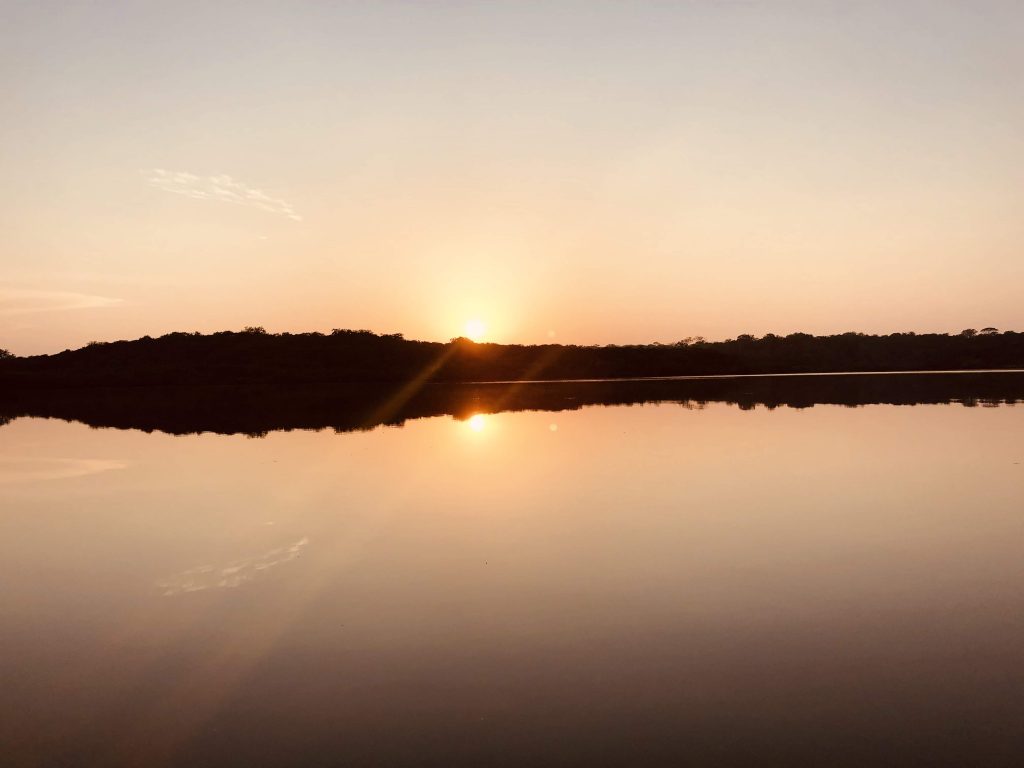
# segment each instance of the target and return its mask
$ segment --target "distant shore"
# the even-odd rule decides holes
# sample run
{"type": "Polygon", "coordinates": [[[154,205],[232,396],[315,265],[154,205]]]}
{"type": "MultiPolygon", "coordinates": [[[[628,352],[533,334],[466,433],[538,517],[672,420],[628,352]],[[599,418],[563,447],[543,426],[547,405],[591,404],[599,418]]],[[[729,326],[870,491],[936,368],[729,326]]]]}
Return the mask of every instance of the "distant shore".
{"type": "Polygon", "coordinates": [[[902,333],[870,335],[853,332],[827,336],[803,334],[753,336],[717,341],[689,338],[673,344],[585,346],[567,345],[510,345],[474,342],[460,337],[445,343],[408,340],[398,334],[380,335],[365,331],[336,330],[332,333],[270,334],[259,327],[238,332],[174,333],[157,338],[93,343],[80,349],[29,357],[3,356],[0,360],[0,390],[125,386],[276,385],[347,383],[506,382],[668,378],[672,377],[1024,369],[1024,333],[987,329],[950,335],[902,333]]]}

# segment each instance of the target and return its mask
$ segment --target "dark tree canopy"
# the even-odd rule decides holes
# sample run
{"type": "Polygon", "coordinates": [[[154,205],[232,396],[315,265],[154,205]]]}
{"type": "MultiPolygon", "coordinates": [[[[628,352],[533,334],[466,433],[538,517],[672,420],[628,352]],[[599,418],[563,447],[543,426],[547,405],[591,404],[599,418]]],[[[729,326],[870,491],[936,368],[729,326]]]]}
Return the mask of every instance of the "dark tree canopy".
{"type": "Polygon", "coordinates": [[[504,345],[474,342],[461,336],[446,343],[405,340],[401,334],[378,335],[366,330],[335,329],[332,333],[271,334],[257,325],[241,332],[173,333],[157,338],[98,343],[52,355],[18,357],[0,355],[0,388],[148,385],[434,381],[451,382],[615,378],[674,376],[861,371],[996,369],[1024,368],[1024,333],[968,330],[955,335],[902,333],[875,336],[855,332],[820,337],[796,332],[786,336],[744,334],[735,339],[715,342],[690,337],[673,344],[585,346],[565,345],[504,345]]]}

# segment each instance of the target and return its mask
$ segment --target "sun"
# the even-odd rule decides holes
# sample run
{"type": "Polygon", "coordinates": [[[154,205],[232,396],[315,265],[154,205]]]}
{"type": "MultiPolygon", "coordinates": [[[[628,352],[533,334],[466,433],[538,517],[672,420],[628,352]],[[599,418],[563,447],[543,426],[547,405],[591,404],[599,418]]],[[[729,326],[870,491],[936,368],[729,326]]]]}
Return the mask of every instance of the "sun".
{"type": "Polygon", "coordinates": [[[465,335],[470,339],[476,342],[482,341],[486,334],[486,325],[479,319],[470,319],[465,326],[465,335]]]}
{"type": "Polygon", "coordinates": [[[472,415],[468,420],[468,425],[471,430],[475,432],[481,432],[486,425],[486,418],[480,413],[472,415]]]}

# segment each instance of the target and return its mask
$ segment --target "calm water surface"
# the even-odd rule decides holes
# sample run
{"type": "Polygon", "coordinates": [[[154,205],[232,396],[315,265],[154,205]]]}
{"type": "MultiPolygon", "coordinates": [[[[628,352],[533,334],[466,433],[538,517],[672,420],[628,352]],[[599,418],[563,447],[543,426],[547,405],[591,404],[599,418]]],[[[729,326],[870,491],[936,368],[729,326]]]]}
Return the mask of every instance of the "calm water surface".
{"type": "Polygon", "coordinates": [[[484,413],[425,417],[361,432],[271,431],[258,440],[239,434],[174,435],[22,417],[0,427],[0,741],[4,765],[865,765],[1021,765],[1024,739],[1024,406],[943,404],[742,408],[713,401],[484,413]]]}

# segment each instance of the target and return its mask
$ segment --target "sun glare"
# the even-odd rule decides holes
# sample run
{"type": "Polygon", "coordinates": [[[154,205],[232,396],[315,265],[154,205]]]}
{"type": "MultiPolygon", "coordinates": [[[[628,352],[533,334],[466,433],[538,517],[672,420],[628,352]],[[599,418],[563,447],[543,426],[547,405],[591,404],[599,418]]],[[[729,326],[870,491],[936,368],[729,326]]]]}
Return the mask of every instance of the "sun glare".
{"type": "Polygon", "coordinates": [[[475,432],[479,432],[483,430],[486,423],[484,415],[480,414],[476,414],[469,418],[468,423],[470,429],[475,432]]]}
{"type": "Polygon", "coordinates": [[[476,342],[482,341],[486,333],[486,326],[480,319],[470,319],[465,326],[465,335],[470,339],[476,342]]]}

